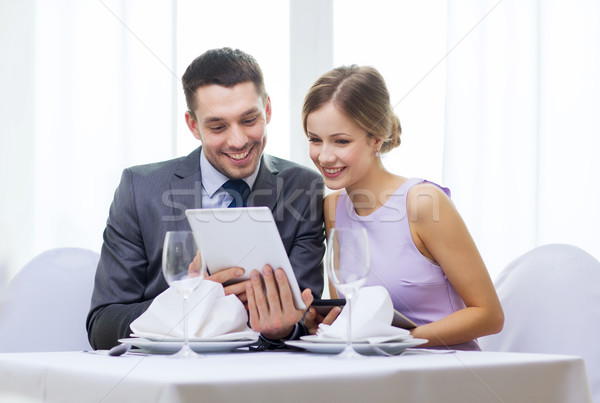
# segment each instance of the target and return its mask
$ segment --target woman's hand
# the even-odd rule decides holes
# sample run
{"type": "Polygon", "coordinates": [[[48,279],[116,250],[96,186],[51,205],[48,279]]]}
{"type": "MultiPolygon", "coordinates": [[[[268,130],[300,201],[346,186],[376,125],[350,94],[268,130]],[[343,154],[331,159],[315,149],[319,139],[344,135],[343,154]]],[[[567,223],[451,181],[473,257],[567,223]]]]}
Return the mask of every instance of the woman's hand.
{"type": "Polygon", "coordinates": [[[340,306],[335,306],[337,307],[333,307],[325,317],[317,312],[315,307],[310,307],[305,316],[304,320],[304,324],[311,335],[316,334],[320,323],[323,323],[328,325],[332,324],[342,310],[340,306]]]}

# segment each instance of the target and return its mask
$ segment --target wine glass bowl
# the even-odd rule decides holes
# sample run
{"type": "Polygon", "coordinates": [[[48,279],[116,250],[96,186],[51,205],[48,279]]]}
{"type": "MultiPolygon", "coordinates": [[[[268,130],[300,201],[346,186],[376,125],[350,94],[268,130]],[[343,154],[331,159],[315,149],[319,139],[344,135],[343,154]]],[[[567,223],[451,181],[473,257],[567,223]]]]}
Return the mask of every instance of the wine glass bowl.
{"type": "Polygon", "coordinates": [[[190,231],[170,231],[166,233],[163,249],[162,269],[164,277],[167,283],[181,295],[183,299],[183,315],[182,319],[184,338],[184,343],[182,347],[173,357],[180,358],[194,358],[200,356],[189,347],[189,338],[187,326],[187,301],[192,292],[199,287],[204,278],[205,268],[205,263],[200,249],[197,245],[192,232],[190,231]]]}
{"type": "Polygon", "coordinates": [[[336,357],[347,359],[361,357],[352,347],[351,314],[351,308],[352,298],[361,287],[366,283],[370,268],[370,258],[367,232],[364,228],[354,229],[346,229],[332,228],[329,233],[325,261],[325,266],[329,279],[339,293],[345,297],[347,306],[346,327],[346,348],[336,357]]]}

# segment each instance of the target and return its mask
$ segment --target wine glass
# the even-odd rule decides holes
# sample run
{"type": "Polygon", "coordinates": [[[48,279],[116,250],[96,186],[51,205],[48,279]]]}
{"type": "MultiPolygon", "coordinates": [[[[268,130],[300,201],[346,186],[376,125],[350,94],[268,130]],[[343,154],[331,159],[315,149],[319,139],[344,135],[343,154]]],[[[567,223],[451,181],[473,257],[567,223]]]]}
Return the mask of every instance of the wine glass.
{"type": "Polygon", "coordinates": [[[352,348],[351,317],[351,302],[354,295],[366,282],[370,267],[370,258],[367,232],[364,228],[348,229],[332,228],[329,234],[325,259],[326,270],[330,280],[335,287],[346,299],[347,308],[346,327],[346,347],[336,358],[350,359],[362,357],[352,348]]]}
{"type": "Polygon", "coordinates": [[[162,266],[163,274],[167,283],[179,293],[183,298],[183,323],[184,343],[181,349],[172,356],[176,358],[196,358],[201,356],[194,352],[189,346],[187,323],[188,319],[187,305],[187,301],[192,292],[199,287],[204,277],[205,269],[205,263],[200,248],[198,248],[192,232],[190,231],[170,231],[166,233],[164,243],[162,261],[162,266]]]}

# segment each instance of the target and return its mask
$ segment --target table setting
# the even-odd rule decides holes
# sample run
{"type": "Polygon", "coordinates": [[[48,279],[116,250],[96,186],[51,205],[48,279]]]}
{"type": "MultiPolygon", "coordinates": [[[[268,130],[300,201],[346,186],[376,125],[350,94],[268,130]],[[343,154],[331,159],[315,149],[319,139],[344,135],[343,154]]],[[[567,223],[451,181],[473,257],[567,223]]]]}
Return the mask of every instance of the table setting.
{"type": "MultiPolygon", "coordinates": [[[[119,339],[120,345],[108,351],[107,355],[136,354],[164,354],[179,358],[198,358],[204,353],[222,353],[253,345],[258,341],[260,335],[248,326],[248,314],[244,306],[235,295],[226,295],[221,284],[203,279],[206,269],[201,248],[197,244],[192,231],[177,231],[166,233],[163,252],[163,274],[170,287],[155,298],[147,310],[131,324],[132,334],[127,338],[119,339]]],[[[323,354],[338,354],[337,358],[354,359],[370,355],[390,356],[403,353],[406,349],[424,344],[427,340],[413,338],[409,331],[392,325],[394,310],[391,298],[384,287],[376,286],[361,288],[369,271],[368,242],[364,231],[332,229],[325,261],[327,274],[338,290],[343,291],[347,302],[332,325],[320,324],[316,334],[303,336],[298,340],[291,340],[284,342],[290,349],[323,354]]]]}
{"type": "Polygon", "coordinates": [[[198,358],[202,356],[197,353],[212,352],[227,352],[237,348],[255,343],[260,335],[247,326],[248,315],[241,301],[234,295],[226,295],[221,284],[211,281],[203,281],[206,270],[206,266],[202,252],[191,231],[174,231],[166,233],[163,251],[163,274],[170,287],[155,298],[147,310],[130,325],[132,332],[131,337],[120,339],[120,343],[134,346],[143,353],[172,354],[174,358],[198,358]]]}
{"type": "MultiPolygon", "coordinates": [[[[256,344],[260,335],[247,326],[248,316],[243,304],[233,295],[226,296],[221,284],[206,280],[191,293],[188,302],[190,309],[187,315],[188,341],[190,348],[197,353],[226,352],[256,344]]],[[[378,286],[361,288],[354,297],[354,304],[352,314],[352,346],[359,354],[374,355],[395,355],[403,353],[407,349],[424,344],[428,340],[413,338],[408,330],[392,326],[393,308],[390,296],[385,288],[378,286]]],[[[155,298],[146,312],[131,324],[132,333],[131,337],[118,340],[124,345],[134,346],[133,350],[123,351],[123,353],[174,354],[182,347],[185,338],[181,317],[173,313],[179,312],[181,297],[176,290],[170,288],[155,298]]],[[[291,340],[284,343],[289,347],[313,353],[334,354],[340,353],[346,347],[346,332],[348,309],[347,304],[332,325],[320,324],[316,334],[303,336],[298,340],[291,340]]]]}
{"type": "Polygon", "coordinates": [[[592,403],[583,360],[579,357],[538,354],[504,353],[424,349],[417,348],[428,340],[413,338],[408,330],[393,326],[394,308],[387,290],[380,286],[362,287],[368,269],[352,264],[357,271],[340,270],[339,256],[350,256],[354,263],[363,261],[356,246],[345,252],[332,246],[326,257],[328,276],[347,302],[332,325],[320,324],[316,334],[285,342],[288,348],[272,351],[249,351],[260,335],[248,327],[248,313],[236,296],[226,296],[221,284],[205,280],[201,252],[186,234],[177,241],[165,241],[163,270],[170,287],[154,299],[148,310],[131,324],[131,337],[120,339],[121,344],[108,351],[29,352],[0,354],[0,400],[8,394],[40,401],[68,403],[86,401],[121,402],[165,402],[221,401],[225,402],[256,401],[305,402],[307,389],[321,400],[350,401],[443,402],[449,398],[466,403],[540,401],[547,403],[592,403]]]}
{"type": "Polygon", "coordinates": [[[351,345],[356,352],[362,355],[395,355],[403,353],[406,349],[427,343],[426,339],[413,338],[408,330],[392,326],[392,320],[394,313],[391,299],[386,289],[380,286],[373,286],[360,289],[353,297],[353,309],[349,310],[349,305],[344,306],[341,313],[331,325],[320,324],[316,334],[303,336],[298,340],[285,341],[287,346],[298,348],[314,353],[335,354],[340,353],[345,349],[347,341],[346,328],[349,314],[351,314],[352,329],[351,334],[351,345]]]}
{"type": "Polygon", "coordinates": [[[315,353],[336,354],[336,358],[347,360],[363,358],[363,355],[382,355],[387,356],[401,354],[408,348],[424,344],[427,340],[413,338],[408,330],[392,326],[394,307],[388,292],[384,287],[376,286],[363,288],[370,270],[370,262],[368,236],[364,229],[344,229],[332,228],[329,234],[324,263],[328,277],[338,292],[346,297],[346,304],[332,325],[320,324],[315,335],[302,336],[299,340],[286,341],[286,345],[315,353]]]}
{"type": "MultiPolygon", "coordinates": [[[[247,313],[242,303],[233,295],[226,296],[220,283],[205,280],[189,297],[188,303],[191,308],[187,314],[188,328],[187,336],[189,346],[195,353],[220,352],[227,352],[239,347],[251,345],[258,340],[259,334],[247,326],[247,313]]],[[[184,345],[185,337],[181,316],[173,314],[180,311],[181,297],[174,288],[170,288],[155,298],[146,312],[131,324],[132,333],[130,338],[119,339],[120,343],[129,344],[145,353],[166,354],[174,354],[184,345]]]]}

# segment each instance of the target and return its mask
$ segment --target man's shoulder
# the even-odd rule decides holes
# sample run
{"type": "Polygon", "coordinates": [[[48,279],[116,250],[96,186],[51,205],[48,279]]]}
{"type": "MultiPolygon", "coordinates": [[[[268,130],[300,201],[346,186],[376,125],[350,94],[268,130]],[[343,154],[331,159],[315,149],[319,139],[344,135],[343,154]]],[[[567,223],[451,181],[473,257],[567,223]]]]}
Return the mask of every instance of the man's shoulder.
{"type": "Polygon", "coordinates": [[[188,155],[158,162],[151,163],[132,166],[126,169],[132,176],[139,178],[153,178],[157,179],[161,177],[170,177],[174,174],[184,177],[196,173],[199,169],[199,149],[197,149],[188,155]]]}
{"type": "Polygon", "coordinates": [[[144,164],[136,165],[130,167],[126,169],[133,174],[141,176],[150,176],[161,173],[166,172],[173,172],[179,164],[185,157],[180,157],[172,159],[163,161],[144,164]]]}
{"type": "Polygon", "coordinates": [[[269,154],[264,154],[265,161],[271,168],[276,170],[279,175],[299,175],[304,177],[313,178],[321,178],[321,175],[315,170],[298,163],[285,159],[278,157],[273,156],[269,154]]]}

